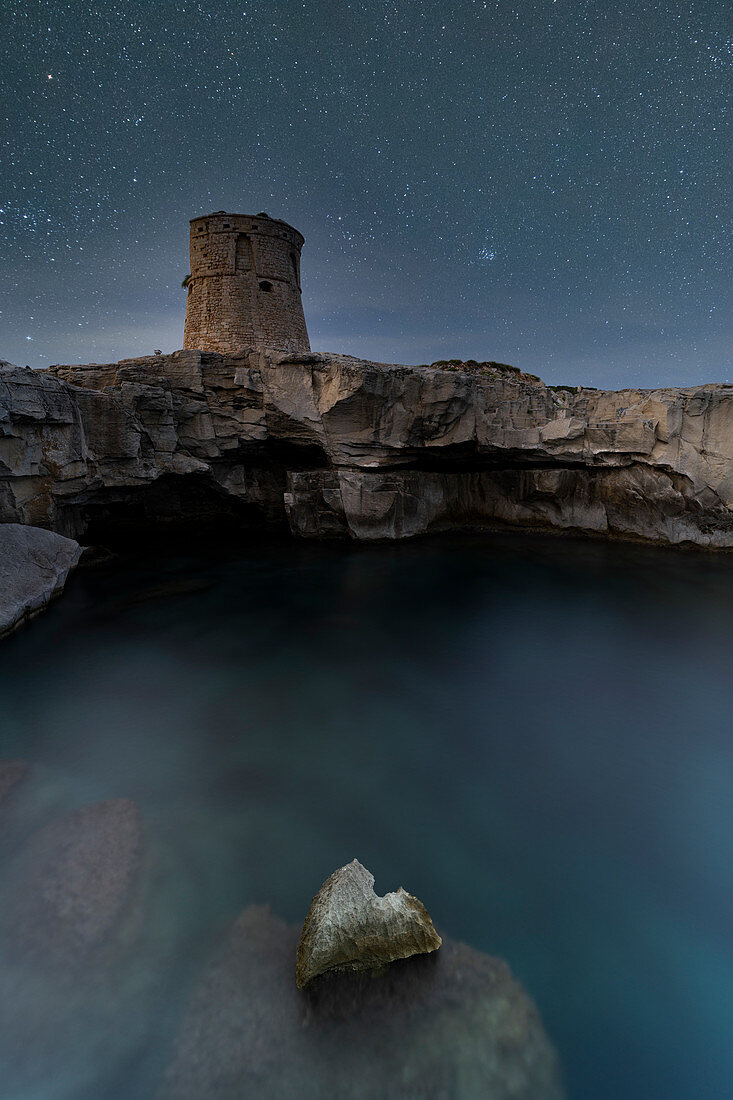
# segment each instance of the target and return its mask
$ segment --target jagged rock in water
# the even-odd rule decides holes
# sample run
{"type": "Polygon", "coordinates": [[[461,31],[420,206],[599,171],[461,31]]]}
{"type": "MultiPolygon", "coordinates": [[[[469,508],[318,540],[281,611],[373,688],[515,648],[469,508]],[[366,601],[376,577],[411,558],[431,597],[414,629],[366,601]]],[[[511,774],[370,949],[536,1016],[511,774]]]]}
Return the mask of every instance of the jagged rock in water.
{"type": "Polygon", "coordinates": [[[331,972],[299,993],[292,979],[292,962],[299,930],[272,916],[266,908],[250,907],[238,919],[228,940],[193,993],[157,1100],[320,1100],[332,1096],[344,1100],[470,1100],[563,1100],[564,1092],[558,1058],[543,1029],[536,1007],[512,976],[505,963],[445,937],[441,950],[396,961],[379,972],[331,972]]]}
{"type": "Polygon", "coordinates": [[[317,976],[332,970],[373,970],[392,962],[418,954],[435,951],[442,943],[423,904],[403,889],[378,898],[373,889],[375,878],[356,860],[336,870],[323,884],[313,900],[306,918],[297,952],[296,983],[300,989],[317,976]]]}
{"type": "Polygon", "coordinates": [[[41,610],[53,597],[61,592],[70,573],[77,564],[82,552],[78,542],[50,531],[20,524],[0,522],[0,635],[10,632],[24,620],[41,610]]]}

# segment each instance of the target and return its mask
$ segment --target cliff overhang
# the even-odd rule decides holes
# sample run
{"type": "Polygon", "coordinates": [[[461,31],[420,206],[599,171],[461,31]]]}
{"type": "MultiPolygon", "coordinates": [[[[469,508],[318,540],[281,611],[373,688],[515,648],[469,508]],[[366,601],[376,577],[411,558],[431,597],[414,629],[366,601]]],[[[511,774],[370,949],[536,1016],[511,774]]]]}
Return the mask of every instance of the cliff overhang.
{"type": "Polygon", "coordinates": [[[733,386],[715,384],[686,389],[606,391],[554,388],[498,364],[421,367],[374,363],[340,355],[291,353],[261,348],[226,356],[191,350],[100,365],[56,366],[46,371],[0,366],[0,522],[41,526],[86,543],[112,541],[126,531],[142,528],[187,529],[227,527],[287,531],[299,537],[343,537],[362,540],[403,538],[438,531],[510,525],[721,548],[733,547],[733,386]]]}

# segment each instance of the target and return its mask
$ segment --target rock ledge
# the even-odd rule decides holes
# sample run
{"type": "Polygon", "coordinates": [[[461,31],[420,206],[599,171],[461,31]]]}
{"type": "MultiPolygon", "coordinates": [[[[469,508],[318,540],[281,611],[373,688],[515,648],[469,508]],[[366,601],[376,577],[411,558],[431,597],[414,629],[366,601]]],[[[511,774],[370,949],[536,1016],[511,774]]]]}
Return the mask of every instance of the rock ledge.
{"type": "Polygon", "coordinates": [[[714,384],[684,389],[605,391],[551,387],[520,372],[454,363],[422,367],[375,363],[341,355],[295,355],[273,349],[246,349],[229,356],[191,350],[109,364],[55,367],[44,373],[0,364],[0,521],[46,527],[84,542],[108,543],[121,533],[158,526],[188,531],[207,525],[279,529],[305,538],[342,537],[360,540],[404,538],[429,532],[503,525],[574,530],[602,536],[733,549],[733,385],[714,384]]]}

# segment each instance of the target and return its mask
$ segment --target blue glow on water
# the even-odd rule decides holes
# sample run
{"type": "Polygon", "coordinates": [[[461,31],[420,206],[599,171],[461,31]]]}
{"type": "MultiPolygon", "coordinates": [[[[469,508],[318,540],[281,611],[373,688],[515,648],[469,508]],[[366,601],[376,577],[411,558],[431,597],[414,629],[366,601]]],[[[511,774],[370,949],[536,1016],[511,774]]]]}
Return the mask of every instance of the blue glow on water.
{"type": "Polygon", "coordinates": [[[423,899],[440,928],[506,960],[535,999],[562,1056],[573,1100],[696,1100],[733,1094],[733,561],[726,557],[559,540],[493,536],[370,547],[276,544],[205,554],[158,554],[77,573],[61,603],[2,645],[0,667],[1,756],[25,758],[35,764],[35,812],[40,818],[102,798],[126,795],[139,801],[151,839],[169,854],[176,882],[166,918],[182,943],[205,943],[245,904],[264,901],[287,920],[302,920],[312,895],[328,872],[356,856],[374,872],[379,893],[403,885],[423,899]]]}

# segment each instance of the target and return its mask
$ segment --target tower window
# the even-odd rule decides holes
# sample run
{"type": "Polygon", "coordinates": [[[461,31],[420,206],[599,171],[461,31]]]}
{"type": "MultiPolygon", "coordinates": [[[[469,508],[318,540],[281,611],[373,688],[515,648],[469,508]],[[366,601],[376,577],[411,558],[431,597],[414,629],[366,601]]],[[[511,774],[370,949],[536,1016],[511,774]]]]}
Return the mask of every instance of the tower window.
{"type": "Polygon", "coordinates": [[[259,282],[259,286],[260,290],[267,292],[271,292],[273,289],[273,283],[264,280],[259,282]]]}

